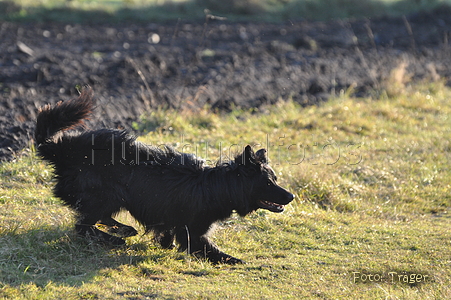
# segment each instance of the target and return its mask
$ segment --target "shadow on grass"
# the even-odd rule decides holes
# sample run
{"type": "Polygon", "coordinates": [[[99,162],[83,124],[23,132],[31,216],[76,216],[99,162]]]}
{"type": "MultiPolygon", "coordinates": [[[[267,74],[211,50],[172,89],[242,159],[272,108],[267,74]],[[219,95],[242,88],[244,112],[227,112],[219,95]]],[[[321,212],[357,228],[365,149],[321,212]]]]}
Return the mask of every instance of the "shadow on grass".
{"type": "Polygon", "coordinates": [[[45,286],[51,282],[78,286],[84,282],[92,280],[103,269],[114,269],[126,264],[136,264],[144,260],[145,256],[140,254],[139,245],[133,245],[134,250],[127,246],[114,248],[103,246],[79,237],[73,231],[51,228],[45,229],[35,229],[24,232],[17,232],[13,231],[5,232],[0,231],[0,286],[6,284],[13,286],[19,286],[24,283],[34,283],[38,286],[45,286]]]}

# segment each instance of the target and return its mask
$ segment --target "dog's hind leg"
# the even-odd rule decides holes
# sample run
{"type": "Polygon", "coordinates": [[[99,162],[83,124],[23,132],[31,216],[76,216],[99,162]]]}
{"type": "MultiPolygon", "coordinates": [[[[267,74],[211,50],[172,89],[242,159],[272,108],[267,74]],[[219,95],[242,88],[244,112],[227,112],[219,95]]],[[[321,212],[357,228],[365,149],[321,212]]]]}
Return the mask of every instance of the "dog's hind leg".
{"type": "Polygon", "coordinates": [[[102,231],[98,229],[91,225],[77,224],[75,226],[77,233],[81,236],[91,238],[97,242],[108,244],[115,246],[120,246],[125,244],[125,241],[121,238],[113,236],[102,231]]]}
{"type": "Polygon", "coordinates": [[[81,236],[91,238],[98,242],[103,243],[110,244],[116,246],[120,246],[125,244],[125,241],[121,238],[111,235],[100,230],[95,227],[97,220],[91,219],[85,217],[80,219],[75,226],[76,232],[81,236]]]}
{"type": "Polygon", "coordinates": [[[95,227],[96,223],[98,222],[99,218],[93,214],[86,214],[80,213],[78,221],[75,226],[76,231],[80,236],[87,237],[91,238],[98,242],[102,243],[109,244],[116,246],[124,245],[125,241],[121,238],[111,235],[102,231],[95,227]]]}
{"type": "Polygon", "coordinates": [[[115,234],[120,236],[121,237],[129,237],[134,236],[138,234],[137,230],[131,226],[126,225],[121,223],[110,217],[106,217],[108,218],[103,218],[96,223],[99,225],[103,225],[107,228],[106,229],[109,234],[115,234]]]}
{"type": "Polygon", "coordinates": [[[85,187],[86,183],[81,182],[80,184],[82,192],[72,195],[72,198],[77,199],[73,206],[74,210],[78,213],[78,219],[75,226],[77,233],[82,236],[91,238],[96,241],[102,243],[117,246],[126,244],[122,238],[111,235],[97,228],[96,225],[100,220],[106,220],[107,223],[114,225],[118,223],[110,217],[120,211],[121,207],[113,193],[108,193],[107,189],[101,186],[99,188],[91,183],[101,179],[95,177],[91,179],[90,187],[85,187]]]}

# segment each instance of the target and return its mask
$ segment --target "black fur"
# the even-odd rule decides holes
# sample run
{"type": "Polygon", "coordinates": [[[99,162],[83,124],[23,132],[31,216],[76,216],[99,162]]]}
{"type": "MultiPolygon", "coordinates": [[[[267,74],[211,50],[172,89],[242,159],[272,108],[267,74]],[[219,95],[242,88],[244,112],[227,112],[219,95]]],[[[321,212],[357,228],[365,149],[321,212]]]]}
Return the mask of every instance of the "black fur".
{"type": "Polygon", "coordinates": [[[262,149],[254,153],[250,146],[245,147],[244,152],[232,161],[212,167],[206,166],[202,160],[192,155],[178,152],[169,147],[159,148],[149,146],[139,142],[124,131],[108,129],[72,133],[65,131],[78,125],[87,117],[93,108],[92,93],[89,89],[85,89],[78,99],[58,103],[55,107],[46,106],[39,111],[35,135],[39,155],[54,166],[57,180],[53,193],[78,213],[76,229],[79,234],[94,237],[101,241],[118,245],[126,243],[121,237],[128,237],[138,234],[134,228],[120,223],[113,219],[114,215],[124,208],[146,228],[147,232],[153,232],[157,241],[165,248],[171,248],[175,238],[181,251],[189,250],[192,254],[209,259],[212,263],[225,263],[234,264],[242,261],[220,251],[208,238],[208,234],[214,222],[228,218],[234,210],[242,217],[260,208],[278,212],[283,211],[285,205],[294,199],[294,195],[276,184],[276,175],[267,163],[266,150],[262,149]],[[99,228],[107,229],[102,232],[99,228]]]}

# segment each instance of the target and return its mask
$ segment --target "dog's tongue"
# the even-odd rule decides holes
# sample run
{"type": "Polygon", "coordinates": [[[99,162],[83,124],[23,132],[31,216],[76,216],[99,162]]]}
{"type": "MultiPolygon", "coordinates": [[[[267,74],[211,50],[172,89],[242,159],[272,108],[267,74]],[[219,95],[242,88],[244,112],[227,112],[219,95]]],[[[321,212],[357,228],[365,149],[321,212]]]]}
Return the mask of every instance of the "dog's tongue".
{"type": "Polygon", "coordinates": [[[261,200],[260,202],[259,200],[260,207],[266,209],[270,211],[279,213],[284,211],[284,205],[282,205],[267,201],[263,200],[261,200]]]}

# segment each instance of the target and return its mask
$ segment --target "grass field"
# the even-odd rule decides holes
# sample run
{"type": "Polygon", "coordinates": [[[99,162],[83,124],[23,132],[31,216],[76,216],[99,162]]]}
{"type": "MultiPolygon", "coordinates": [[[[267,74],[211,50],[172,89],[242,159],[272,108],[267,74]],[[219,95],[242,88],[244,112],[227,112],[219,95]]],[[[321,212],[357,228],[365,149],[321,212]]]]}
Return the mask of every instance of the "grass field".
{"type": "Polygon", "coordinates": [[[87,22],[91,23],[106,22],[145,22],[183,19],[184,20],[204,20],[207,15],[211,14],[225,17],[230,21],[282,21],[303,19],[314,20],[327,20],[337,18],[372,17],[387,15],[398,16],[415,12],[434,9],[441,5],[451,5],[451,0],[431,0],[427,1],[409,0],[274,0],[236,0],[232,1],[212,0],[70,0],[0,0],[0,20],[17,21],[31,21],[46,22],[50,21],[63,22],[87,22]]]}
{"type": "MultiPolygon", "coordinates": [[[[8,299],[336,299],[448,299],[451,295],[451,197],[450,146],[451,126],[451,90],[440,83],[412,86],[397,86],[372,98],[353,98],[350,91],[343,91],[340,96],[320,105],[303,108],[287,100],[275,106],[249,111],[236,110],[227,114],[212,114],[207,109],[179,112],[156,109],[134,126],[142,131],[153,130],[139,138],[143,141],[156,145],[168,143],[180,150],[197,154],[212,162],[232,156],[247,144],[268,148],[272,166],[276,170],[281,184],[296,194],[296,200],[281,214],[259,211],[245,218],[235,216],[228,221],[219,224],[213,238],[224,252],[245,260],[248,264],[233,266],[215,266],[182,253],[158,248],[149,236],[141,235],[128,239],[126,247],[111,249],[96,245],[77,237],[72,229],[73,215],[51,195],[51,170],[35,157],[32,150],[26,151],[14,161],[0,164],[0,298],[8,299]]],[[[134,224],[130,216],[124,213],[119,218],[126,223],[134,224]]]]}

